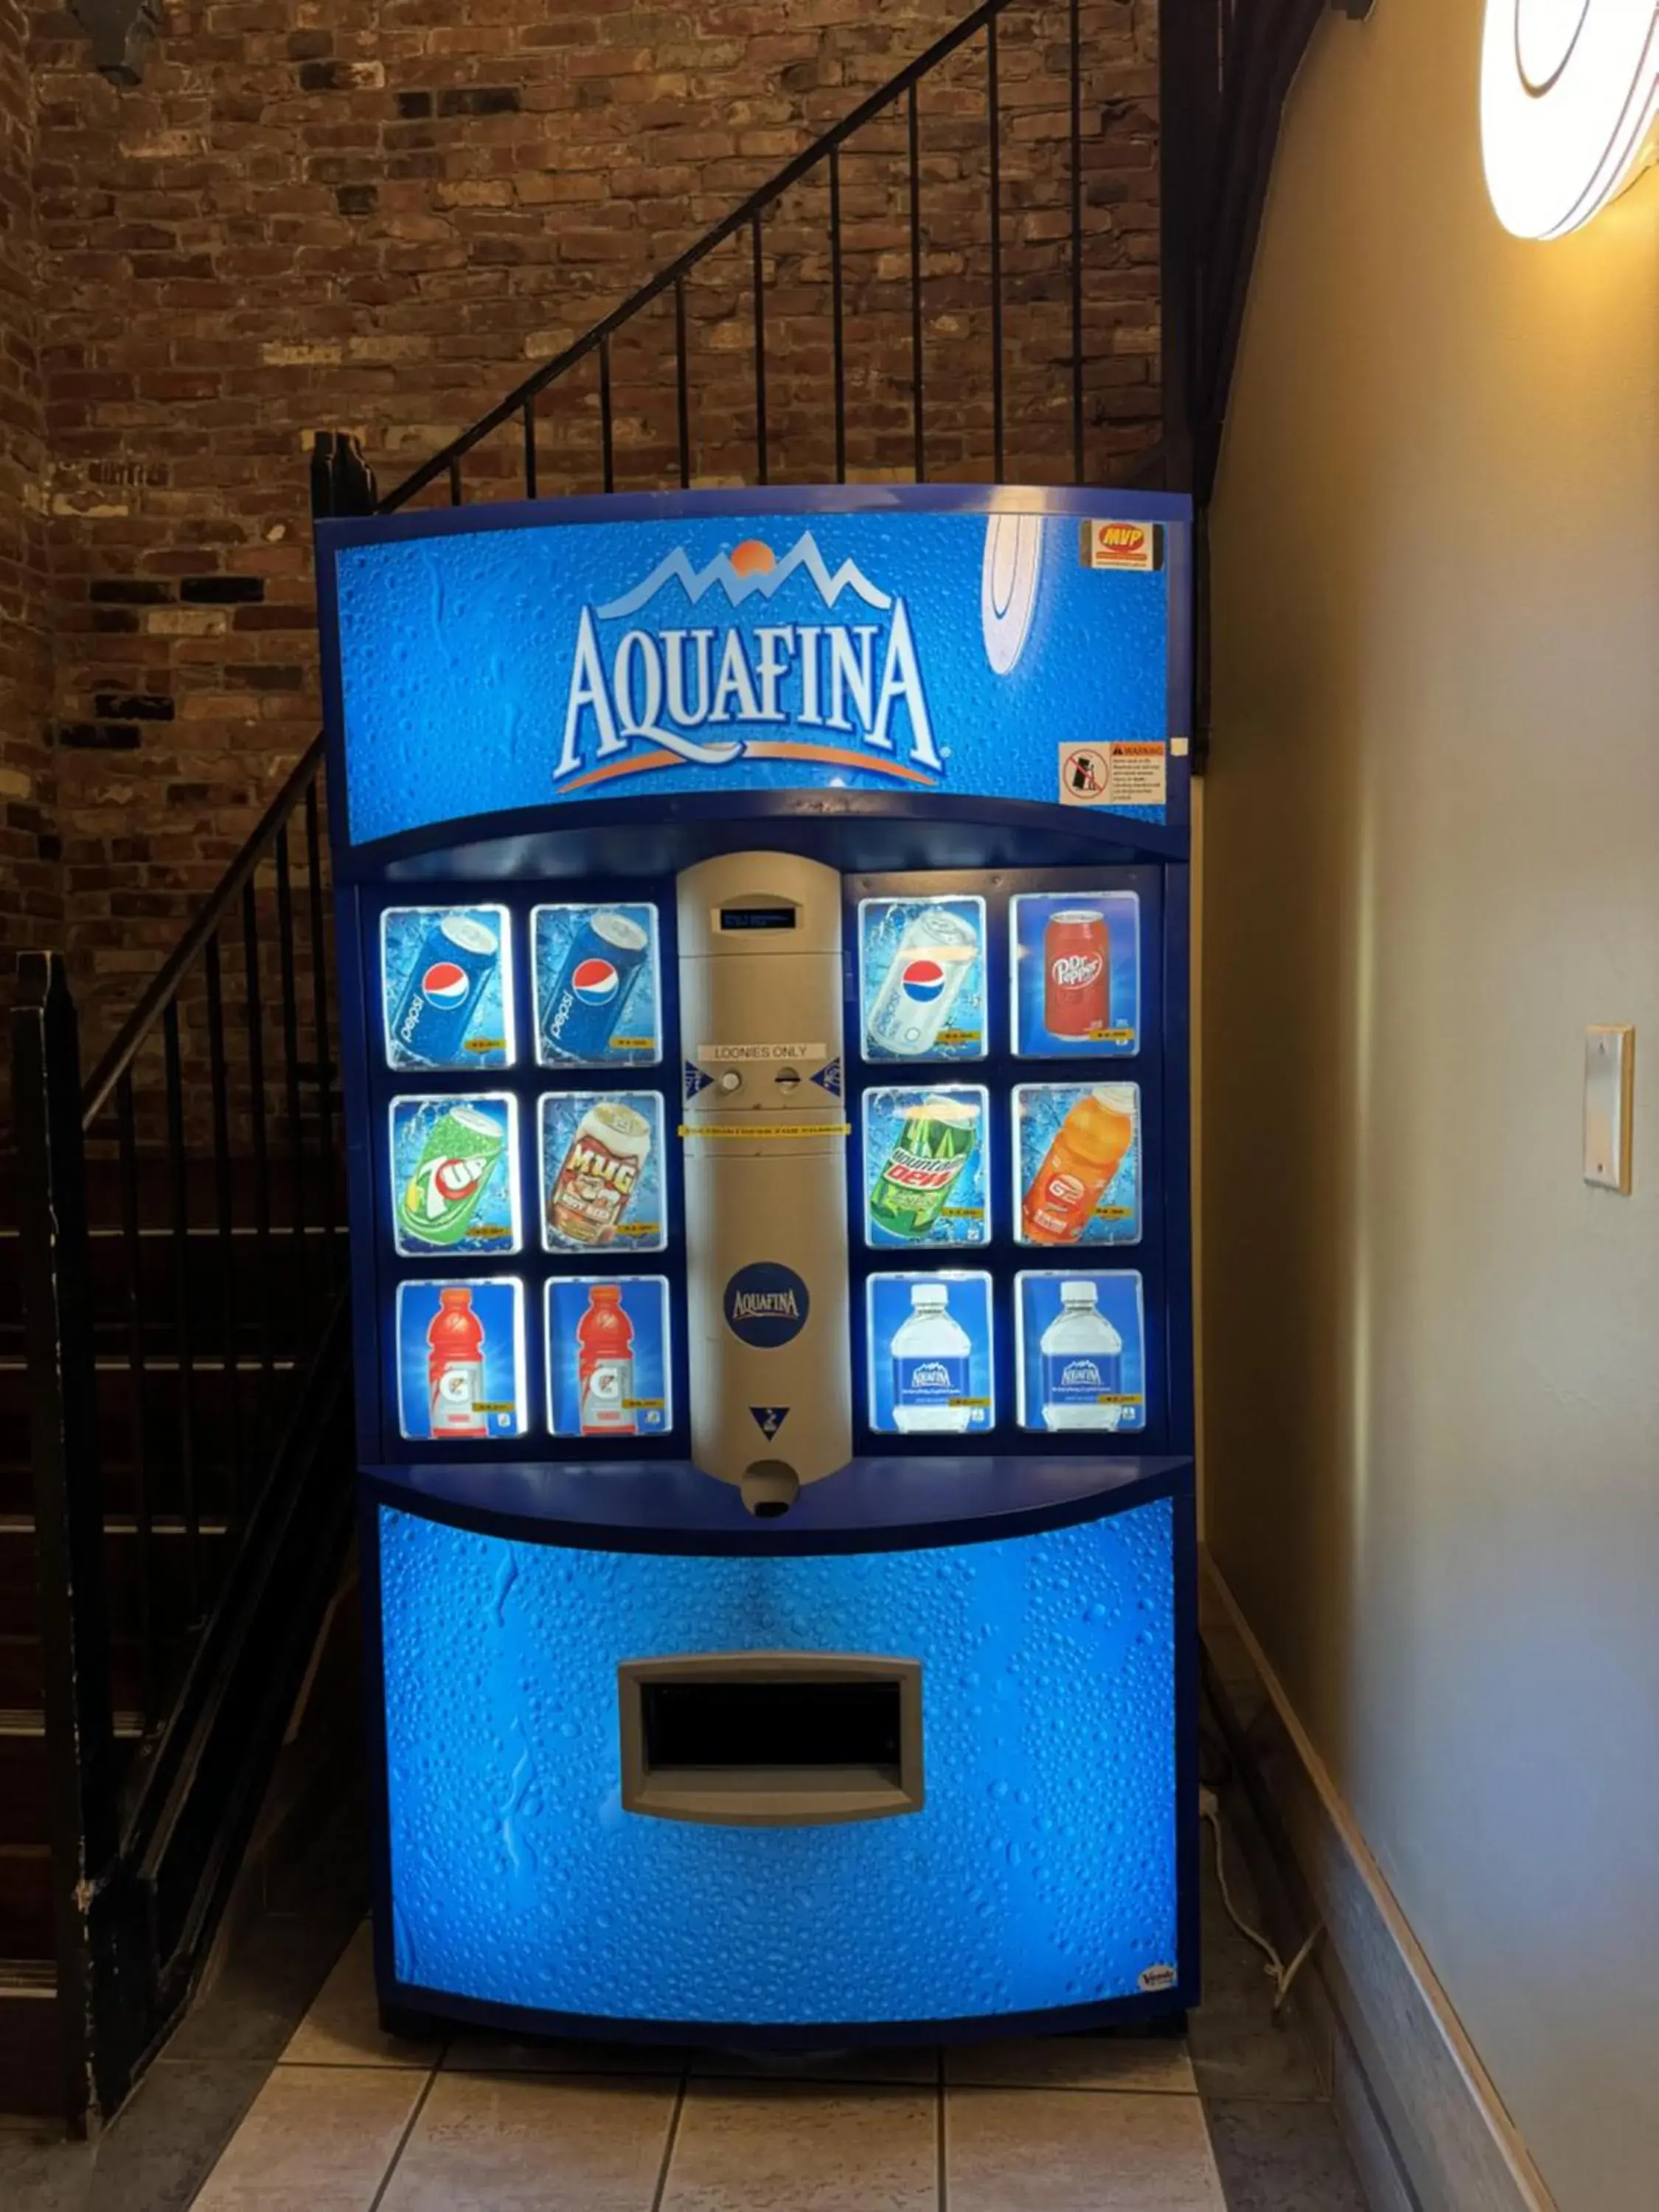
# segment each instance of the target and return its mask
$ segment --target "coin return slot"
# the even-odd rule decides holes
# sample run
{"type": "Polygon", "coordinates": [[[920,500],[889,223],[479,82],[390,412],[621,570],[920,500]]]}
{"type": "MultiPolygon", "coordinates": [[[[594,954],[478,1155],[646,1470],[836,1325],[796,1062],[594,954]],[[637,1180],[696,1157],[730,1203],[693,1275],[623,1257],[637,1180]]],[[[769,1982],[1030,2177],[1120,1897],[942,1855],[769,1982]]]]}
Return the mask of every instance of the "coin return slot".
{"type": "Polygon", "coordinates": [[[872,1819],[921,1809],[922,1801],[920,1662],[835,1655],[739,1653],[623,1663],[618,1672],[624,1808],[658,1817],[726,1825],[806,1825],[872,1819]]]}

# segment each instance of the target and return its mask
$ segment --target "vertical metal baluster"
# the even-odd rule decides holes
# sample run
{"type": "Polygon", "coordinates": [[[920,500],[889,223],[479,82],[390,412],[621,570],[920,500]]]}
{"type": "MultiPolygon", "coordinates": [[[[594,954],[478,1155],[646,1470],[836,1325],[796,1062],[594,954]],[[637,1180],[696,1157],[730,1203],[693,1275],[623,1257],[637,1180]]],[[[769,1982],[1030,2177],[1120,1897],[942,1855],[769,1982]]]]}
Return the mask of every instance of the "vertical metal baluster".
{"type": "Polygon", "coordinates": [[[914,80],[908,90],[908,117],[913,392],[914,475],[917,483],[926,482],[923,381],[923,324],[921,305],[921,259],[919,179],[919,118],[917,88],[914,80]]]}
{"type": "Polygon", "coordinates": [[[534,500],[538,495],[535,399],[533,393],[523,403],[522,417],[525,489],[526,498],[534,500]]]}
{"type": "Polygon", "coordinates": [[[769,483],[767,407],[762,216],[757,210],[751,222],[755,338],[754,343],[754,362],[758,483],[763,486],[769,483]]]}
{"type": "Polygon", "coordinates": [[[236,1313],[238,1305],[228,1127],[228,1073],[225,1055],[220,945],[216,933],[209,939],[204,951],[208,1012],[216,1211],[220,1261],[222,1309],[221,1338],[226,1373],[229,1420],[229,1474],[228,1517],[233,1528],[240,1522],[242,1432],[236,1313]]]}
{"type": "Polygon", "coordinates": [[[174,1279],[174,1302],[179,1386],[180,1491],[186,1542],[186,1580],[189,1620],[193,1626],[201,1617],[200,1524],[196,1460],[195,1348],[193,1344],[189,1279],[187,1193],[178,1002],[176,999],[167,1004],[163,1018],[167,1120],[174,1279]]]}
{"type": "Polygon", "coordinates": [[[141,1649],[143,1717],[146,1724],[157,1717],[154,1627],[155,1539],[149,1480],[147,1443],[147,1377],[144,1352],[145,1287],[143,1272],[132,1080],[130,1070],[120,1076],[116,1092],[123,1241],[126,1275],[126,1334],[133,1465],[133,1509],[137,1545],[137,1630],[141,1649]]]}
{"type": "Polygon", "coordinates": [[[1080,485],[1084,481],[1084,410],[1081,129],[1080,0],[1069,0],[1071,166],[1071,302],[1073,348],[1072,397],[1073,483],[1080,485]]]}
{"type": "Polygon", "coordinates": [[[1000,97],[997,16],[988,19],[988,122],[990,197],[990,258],[992,324],[994,436],[994,479],[1000,483],[1004,479],[1004,404],[1000,220],[1000,97]]]}
{"type": "Polygon", "coordinates": [[[252,878],[243,890],[242,913],[251,1122],[253,1152],[253,1204],[260,1282],[259,1352],[263,1379],[261,1396],[262,1425],[267,1443],[274,1436],[274,1407],[272,1265],[262,1011],[260,994],[257,906],[252,878]]]}
{"type": "Polygon", "coordinates": [[[459,459],[452,459],[448,465],[448,477],[450,504],[454,507],[462,504],[462,491],[459,459]]]}
{"type": "Polygon", "coordinates": [[[304,1152],[298,1057],[297,994],[295,985],[293,908],[287,823],[277,833],[275,851],[285,1102],[288,1124],[291,1221],[288,1247],[294,1261],[289,1294],[298,1293],[297,1312],[306,1311],[309,1286],[304,1152]]]}
{"type": "Polygon", "coordinates": [[[603,490],[608,494],[614,490],[613,425],[610,340],[608,335],[601,338],[599,349],[603,478],[603,490]]]}
{"type": "Polygon", "coordinates": [[[305,805],[317,1083],[317,1101],[321,1209],[326,1258],[325,1282],[332,1283],[336,1264],[335,1244],[337,1224],[331,1086],[333,1070],[332,1043],[329,1016],[326,928],[323,881],[318,779],[314,777],[307,787],[305,805]]]}
{"type": "Polygon", "coordinates": [[[840,149],[832,145],[830,155],[830,223],[836,479],[839,484],[846,482],[845,380],[841,227],[840,149]]]}
{"type": "Polygon", "coordinates": [[[675,278],[677,394],[677,422],[680,484],[683,489],[689,489],[691,482],[689,412],[689,388],[686,304],[684,277],[675,278]]]}
{"type": "MultiPolygon", "coordinates": [[[[23,950],[17,957],[9,1035],[16,1170],[17,1275],[22,1294],[29,1481],[39,1609],[37,1638],[50,1905],[56,2002],[33,2028],[55,2107],[77,2130],[107,2051],[121,2064],[119,2003],[121,1948],[137,1966],[145,1955],[112,1925],[136,1885],[120,1853],[122,1833],[115,1767],[105,1541],[78,1025],[60,954],[23,950]]],[[[8,2049],[31,2031],[16,2023],[8,2049]]],[[[17,1888],[9,1883],[8,1905],[15,1911],[17,1888]]]]}

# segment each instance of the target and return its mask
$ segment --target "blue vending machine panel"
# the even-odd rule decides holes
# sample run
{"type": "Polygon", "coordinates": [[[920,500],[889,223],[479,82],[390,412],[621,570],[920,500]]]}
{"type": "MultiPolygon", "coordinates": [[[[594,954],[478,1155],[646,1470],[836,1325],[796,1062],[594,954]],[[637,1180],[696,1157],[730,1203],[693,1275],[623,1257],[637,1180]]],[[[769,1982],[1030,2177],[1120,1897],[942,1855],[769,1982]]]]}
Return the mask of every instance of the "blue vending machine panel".
{"type": "Polygon", "coordinates": [[[1006,1540],[839,1556],[696,1558],[532,1545],[457,1528],[382,1504],[378,1510],[393,1961],[398,1984],[520,2011],[643,2023],[895,2027],[1110,2007],[1188,1990],[1177,1872],[1177,1505],[1167,1497],[1102,1518],[1006,1540]],[[910,1817],[781,1828],[729,1828],[624,1811],[617,1768],[617,1674],[621,1664],[684,1651],[900,1652],[921,1667],[927,1802],[910,1817]]]}
{"type": "MultiPolygon", "coordinates": [[[[317,537],[349,1148],[357,1414],[380,1790],[376,1959],[383,1997],[405,2009],[537,2027],[790,2038],[983,2033],[1011,2019],[1062,2025],[1172,2010],[1195,1996],[1192,1437],[1187,1016],[1190,521],[1183,500],[1105,492],[933,485],[628,495],[326,522],[317,537]],[[841,1042],[807,1068],[838,1195],[845,1141],[844,1384],[852,1457],[769,1523],[693,1463],[696,1252],[688,1244],[687,1120],[714,1076],[683,1050],[679,878],[700,860],[772,850],[828,865],[842,877],[841,1042]],[[903,1803],[757,1826],[714,1813],[670,1818],[629,1789],[629,1668],[687,1658],[801,1668],[816,1656],[904,1672],[903,1803]]],[[[751,1405],[757,1455],[790,1448],[782,1394],[751,1405]]]]}

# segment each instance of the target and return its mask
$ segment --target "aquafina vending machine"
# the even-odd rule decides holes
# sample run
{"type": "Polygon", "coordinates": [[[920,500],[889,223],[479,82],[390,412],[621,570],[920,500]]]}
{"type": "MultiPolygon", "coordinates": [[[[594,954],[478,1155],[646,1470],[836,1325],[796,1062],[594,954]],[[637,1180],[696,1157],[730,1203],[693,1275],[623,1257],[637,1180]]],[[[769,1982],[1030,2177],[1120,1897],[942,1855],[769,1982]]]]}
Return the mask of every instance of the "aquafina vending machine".
{"type": "Polygon", "coordinates": [[[967,486],[624,495],[327,522],[318,530],[349,1121],[358,1445],[376,1838],[375,1961],[386,2018],[484,2021],[534,2033],[791,2048],[945,2039],[1177,2014],[1197,1994],[1194,1561],[1187,1026],[1189,520],[1176,498],[967,486]]]}

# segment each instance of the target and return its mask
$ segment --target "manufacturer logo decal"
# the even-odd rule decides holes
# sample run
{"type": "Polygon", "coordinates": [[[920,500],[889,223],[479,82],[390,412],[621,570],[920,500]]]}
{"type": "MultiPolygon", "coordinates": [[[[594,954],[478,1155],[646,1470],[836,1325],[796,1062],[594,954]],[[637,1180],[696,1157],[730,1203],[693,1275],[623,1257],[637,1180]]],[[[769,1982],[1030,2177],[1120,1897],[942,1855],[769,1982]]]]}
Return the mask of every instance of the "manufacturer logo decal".
{"type": "Polygon", "coordinates": [[[807,1285],[795,1272],[780,1263],[760,1261],[747,1265],[731,1276],[724,1291],[723,1308],[726,1325],[739,1340],[754,1348],[774,1349],[790,1342],[805,1326],[811,1306],[807,1285]]]}
{"type": "Polygon", "coordinates": [[[907,601],[872,584],[850,557],[830,571],[810,530],[781,556],[765,541],[747,538],[698,569],[678,546],[630,591],[580,614],[553,786],[562,795],[669,766],[724,767],[739,757],[837,763],[932,788],[944,775],[907,601]],[[729,619],[758,598],[778,620],[729,619]]]}
{"type": "Polygon", "coordinates": [[[1081,552],[1084,565],[1089,568],[1152,571],[1162,566],[1162,547],[1158,526],[1148,522],[1121,520],[1089,520],[1083,525],[1081,552]]]}
{"type": "Polygon", "coordinates": [[[1138,1977],[1139,1987],[1143,1993],[1153,1993],[1168,1990],[1175,1986],[1177,1979],[1176,1972],[1173,1966],[1166,1963],[1158,1963],[1143,1969],[1138,1977]]]}

